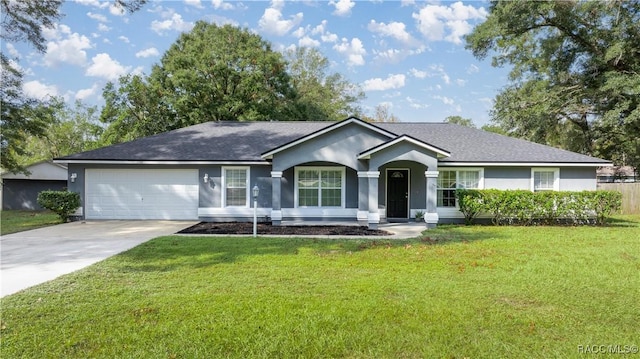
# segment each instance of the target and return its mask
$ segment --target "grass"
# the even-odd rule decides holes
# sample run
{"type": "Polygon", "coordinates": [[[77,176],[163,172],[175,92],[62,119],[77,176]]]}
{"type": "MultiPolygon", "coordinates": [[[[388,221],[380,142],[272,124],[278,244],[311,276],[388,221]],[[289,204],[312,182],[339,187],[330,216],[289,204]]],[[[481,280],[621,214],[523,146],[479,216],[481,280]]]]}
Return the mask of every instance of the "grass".
{"type": "Polygon", "coordinates": [[[61,223],[59,218],[55,213],[48,211],[7,210],[2,210],[0,213],[0,234],[3,235],[53,225],[61,223]]]}
{"type": "Polygon", "coordinates": [[[401,241],[369,240],[197,237],[171,236],[159,238],[77,272],[2,299],[1,352],[5,358],[59,357],[72,358],[188,358],[205,357],[253,358],[332,357],[365,358],[560,358],[585,357],[577,348],[589,345],[640,346],[638,332],[640,277],[640,216],[618,217],[610,227],[538,227],[442,226],[418,239],[401,241]]]}

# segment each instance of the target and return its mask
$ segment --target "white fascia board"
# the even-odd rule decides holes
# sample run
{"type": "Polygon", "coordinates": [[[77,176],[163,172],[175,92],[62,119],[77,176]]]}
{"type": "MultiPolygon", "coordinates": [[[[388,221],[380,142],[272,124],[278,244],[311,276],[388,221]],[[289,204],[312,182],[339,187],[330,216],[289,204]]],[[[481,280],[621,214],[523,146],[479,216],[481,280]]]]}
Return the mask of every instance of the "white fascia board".
{"type": "Polygon", "coordinates": [[[510,167],[514,166],[519,167],[609,167],[614,165],[611,163],[584,163],[572,162],[568,163],[560,162],[440,162],[438,165],[439,168],[444,167],[510,167]]]}
{"type": "Polygon", "coordinates": [[[142,160],[53,160],[57,163],[78,164],[116,164],[139,165],[266,165],[271,166],[270,163],[263,161],[164,161],[142,160]]]}
{"type": "Polygon", "coordinates": [[[352,123],[355,123],[373,131],[374,131],[390,138],[396,137],[396,135],[392,133],[377,127],[369,124],[361,120],[354,118],[350,118],[348,119],[329,126],[321,130],[311,134],[304,136],[299,139],[277,148],[263,154],[261,157],[265,159],[269,159],[272,158],[273,154],[277,153],[317,137],[352,123]]]}
{"type": "Polygon", "coordinates": [[[434,152],[444,157],[449,157],[450,153],[421,141],[417,140],[405,135],[403,135],[398,137],[393,140],[362,153],[362,154],[358,156],[358,159],[369,159],[371,154],[375,153],[403,141],[409,142],[415,145],[434,152]]]}

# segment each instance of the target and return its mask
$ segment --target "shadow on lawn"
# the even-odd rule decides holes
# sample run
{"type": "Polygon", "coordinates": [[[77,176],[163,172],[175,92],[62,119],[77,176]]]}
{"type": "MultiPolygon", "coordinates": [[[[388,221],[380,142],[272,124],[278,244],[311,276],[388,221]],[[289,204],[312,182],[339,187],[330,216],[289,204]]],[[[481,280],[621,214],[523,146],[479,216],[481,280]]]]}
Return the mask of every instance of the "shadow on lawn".
{"type": "Polygon", "coordinates": [[[331,255],[345,255],[370,250],[405,248],[412,246],[437,246],[478,241],[503,237],[498,230],[486,228],[480,231],[466,231],[460,226],[443,226],[443,228],[427,231],[421,236],[411,239],[375,239],[359,238],[355,239],[325,238],[229,237],[208,237],[174,236],[161,237],[142,244],[128,251],[121,253],[117,257],[131,264],[123,266],[128,271],[155,272],[167,272],[186,267],[195,268],[203,268],[223,264],[231,264],[253,256],[297,256],[303,251],[314,253],[320,256],[331,255]]]}

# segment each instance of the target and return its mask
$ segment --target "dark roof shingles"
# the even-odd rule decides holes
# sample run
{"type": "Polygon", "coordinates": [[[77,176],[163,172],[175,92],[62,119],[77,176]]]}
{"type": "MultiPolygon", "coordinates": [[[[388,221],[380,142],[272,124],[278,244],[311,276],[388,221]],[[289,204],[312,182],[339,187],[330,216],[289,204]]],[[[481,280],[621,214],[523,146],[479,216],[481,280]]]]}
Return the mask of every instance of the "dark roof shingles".
{"type": "MultiPolygon", "coordinates": [[[[151,161],[263,161],[261,154],[333,124],[335,122],[208,122],[124,143],[62,157],[61,160],[106,160],[151,161]]],[[[439,123],[377,123],[376,126],[398,135],[405,134],[450,152],[451,156],[440,161],[444,162],[499,162],[602,163],[606,165],[607,161],[526,141],[453,124],[439,123]]]]}

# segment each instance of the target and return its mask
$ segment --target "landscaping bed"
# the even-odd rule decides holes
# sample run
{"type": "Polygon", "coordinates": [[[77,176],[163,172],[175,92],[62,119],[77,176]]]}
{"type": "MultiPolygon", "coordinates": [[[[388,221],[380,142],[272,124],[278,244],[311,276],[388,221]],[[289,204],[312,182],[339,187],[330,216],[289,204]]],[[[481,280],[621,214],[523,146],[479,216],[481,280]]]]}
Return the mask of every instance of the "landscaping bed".
{"type": "MultiPolygon", "coordinates": [[[[364,226],[332,225],[286,226],[274,226],[269,223],[258,223],[257,228],[258,234],[265,235],[325,235],[348,236],[385,236],[393,234],[382,230],[372,230],[364,226]]],[[[181,234],[231,234],[240,235],[253,234],[253,223],[247,222],[202,222],[180,231],[181,234]]]]}

